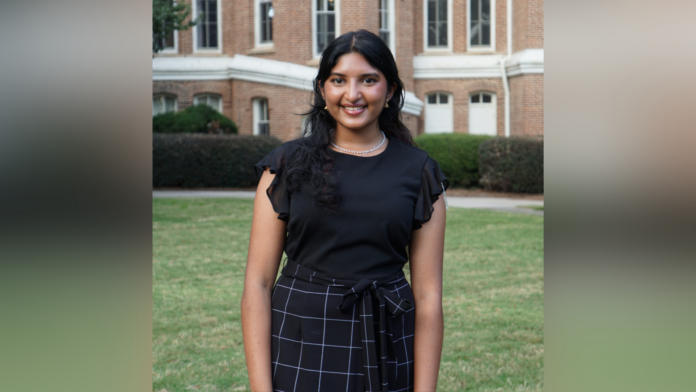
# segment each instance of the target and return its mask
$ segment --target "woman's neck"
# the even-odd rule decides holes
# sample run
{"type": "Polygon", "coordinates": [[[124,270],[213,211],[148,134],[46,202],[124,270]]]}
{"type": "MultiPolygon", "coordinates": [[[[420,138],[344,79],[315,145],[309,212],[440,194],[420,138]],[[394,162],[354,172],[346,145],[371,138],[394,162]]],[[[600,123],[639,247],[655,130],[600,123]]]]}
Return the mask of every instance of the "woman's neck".
{"type": "Polygon", "coordinates": [[[356,131],[345,128],[338,124],[334,132],[334,143],[343,148],[354,150],[363,150],[371,148],[381,142],[382,136],[377,123],[372,126],[356,131]]]}

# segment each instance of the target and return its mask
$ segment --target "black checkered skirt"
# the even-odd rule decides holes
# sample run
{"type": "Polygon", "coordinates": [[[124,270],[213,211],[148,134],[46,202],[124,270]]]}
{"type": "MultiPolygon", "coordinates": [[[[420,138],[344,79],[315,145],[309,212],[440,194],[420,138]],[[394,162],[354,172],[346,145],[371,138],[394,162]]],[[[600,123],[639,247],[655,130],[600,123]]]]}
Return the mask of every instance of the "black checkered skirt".
{"type": "Polygon", "coordinates": [[[358,282],[324,276],[288,260],[273,290],[272,299],[272,370],[274,391],[284,392],[301,391],[351,392],[378,391],[404,392],[413,390],[414,301],[411,287],[402,272],[382,281],[362,280],[358,282]]]}

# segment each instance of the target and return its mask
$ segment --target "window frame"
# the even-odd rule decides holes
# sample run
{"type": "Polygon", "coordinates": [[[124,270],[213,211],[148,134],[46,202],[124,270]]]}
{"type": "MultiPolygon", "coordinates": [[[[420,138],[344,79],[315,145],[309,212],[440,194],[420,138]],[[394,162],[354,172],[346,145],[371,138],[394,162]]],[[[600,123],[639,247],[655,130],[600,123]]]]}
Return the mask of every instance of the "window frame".
{"type": "Polygon", "coordinates": [[[490,0],[491,5],[490,26],[490,46],[471,46],[471,2],[480,0],[467,0],[466,5],[466,9],[467,37],[466,39],[467,43],[467,51],[472,52],[495,52],[496,44],[496,33],[495,35],[496,27],[496,0],[490,0]]]}
{"type": "MultiPolygon", "coordinates": [[[[273,39],[269,42],[261,42],[261,32],[262,34],[261,25],[261,20],[260,7],[262,3],[271,2],[271,8],[273,8],[273,0],[254,0],[254,31],[255,39],[254,44],[256,48],[271,48],[275,45],[273,39]]],[[[270,20],[272,21],[275,17],[270,20]]]]}
{"type": "Polygon", "coordinates": [[[157,53],[159,54],[178,54],[179,50],[178,49],[178,30],[174,30],[173,33],[172,31],[173,35],[174,46],[169,48],[164,48],[157,53]]]}
{"type": "MultiPolygon", "coordinates": [[[[153,102],[156,98],[173,98],[174,102],[174,110],[171,112],[176,113],[178,110],[178,99],[177,95],[169,93],[155,93],[152,97],[153,102]]],[[[153,118],[155,115],[167,113],[166,108],[166,103],[165,101],[163,106],[166,110],[160,113],[154,113],[154,103],[153,106],[153,118]]]]}
{"type": "MultiPolygon", "coordinates": [[[[160,54],[178,54],[178,30],[173,30],[173,33],[172,31],[173,36],[174,46],[169,48],[164,48],[157,53],[160,54]]],[[[175,5],[177,4],[177,0],[172,0],[172,4],[175,5]]]]}
{"type": "MultiPolygon", "coordinates": [[[[192,27],[192,37],[193,53],[222,53],[222,29],[221,6],[222,0],[216,0],[217,4],[217,25],[218,44],[217,48],[199,48],[197,44],[198,40],[198,31],[199,25],[192,27]]],[[[198,14],[197,6],[198,0],[192,0],[192,18],[196,18],[198,14]]]]}
{"type": "Polygon", "coordinates": [[[447,46],[429,47],[428,44],[428,0],[423,0],[423,34],[424,52],[453,52],[453,44],[452,40],[453,38],[452,27],[453,18],[452,14],[453,10],[453,5],[452,7],[453,0],[447,0],[447,38],[448,44],[447,46]]]}
{"type": "MultiPolygon", "coordinates": [[[[312,53],[313,59],[317,59],[321,58],[322,53],[317,53],[317,19],[317,11],[316,0],[312,0],[312,53]]],[[[340,21],[341,23],[340,14],[340,10],[341,0],[334,0],[335,26],[335,36],[337,39],[340,35],[340,21]]],[[[329,0],[322,0],[328,3],[329,0]]]]}
{"type": "MultiPolygon", "coordinates": [[[[380,9],[379,7],[380,14],[379,16],[381,24],[381,19],[382,1],[387,1],[387,6],[386,10],[388,14],[387,17],[388,25],[391,26],[387,29],[383,29],[389,32],[389,42],[386,43],[390,48],[394,57],[396,57],[396,29],[395,22],[396,24],[395,11],[395,0],[380,0],[380,9]]],[[[379,29],[380,34],[382,29],[379,29]]]]}
{"type": "Polygon", "coordinates": [[[266,135],[270,136],[270,117],[269,113],[270,109],[269,106],[268,99],[264,97],[257,97],[252,100],[253,110],[253,135],[261,136],[262,135],[266,135]],[[264,134],[260,133],[260,129],[259,125],[263,122],[268,125],[268,134],[264,134]],[[266,113],[266,120],[261,120],[260,118],[262,114],[262,102],[265,102],[266,113]]]}
{"type": "Polygon", "coordinates": [[[222,94],[212,93],[204,92],[206,93],[199,93],[194,95],[193,98],[193,106],[198,105],[197,100],[198,100],[203,96],[207,97],[206,98],[206,102],[205,104],[213,108],[219,112],[220,113],[222,113],[223,102],[223,98],[222,94]],[[218,106],[219,107],[215,107],[207,103],[207,99],[211,96],[214,96],[219,97],[218,106]]]}

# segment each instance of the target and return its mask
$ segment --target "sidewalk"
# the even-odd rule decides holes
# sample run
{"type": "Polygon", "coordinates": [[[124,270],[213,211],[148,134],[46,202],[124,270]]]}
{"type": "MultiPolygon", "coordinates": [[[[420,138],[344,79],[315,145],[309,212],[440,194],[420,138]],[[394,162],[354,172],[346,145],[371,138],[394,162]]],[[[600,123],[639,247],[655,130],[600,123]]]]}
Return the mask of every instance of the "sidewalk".
{"type": "MultiPolygon", "coordinates": [[[[543,216],[543,212],[529,208],[524,208],[521,206],[543,206],[545,202],[538,200],[514,199],[510,198],[492,197],[461,197],[447,196],[447,202],[450,207],[477,209],[483,209],[543,216]]],[[[196,191],[176,190],[174,191],[153,191],[153,198],[255,198],[255,192],[251,191],[196,191]]]]}

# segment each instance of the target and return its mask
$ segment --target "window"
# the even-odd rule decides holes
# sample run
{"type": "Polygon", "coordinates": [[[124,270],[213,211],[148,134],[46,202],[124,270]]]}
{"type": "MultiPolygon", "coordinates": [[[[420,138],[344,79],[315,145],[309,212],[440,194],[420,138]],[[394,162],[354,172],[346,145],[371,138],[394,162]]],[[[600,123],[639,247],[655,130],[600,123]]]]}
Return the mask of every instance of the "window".
{"type": "Polygon", "coordinates": [[[220,4],[219,0],[195,0],[193,14],[201,17],[200,21],[194,29],[194,33],[195,49],[199,51],[219,51],[220,47],[221,33],[218,17],[220,13],[219,10],[220,4]]]}
{"type": "Polygon", "coordinates": [[[253,100],[253,114],[254,124],[253,135],[270,135],[269,124],[268,107],[268,103],[267,99],[263,98],[258,98],[253,100]]]}
{"type": "Polygon", "coordinates": [[[449,9],[451,3],[447,0],[429,0],[423,4],[428,8],[425,10],[426,18],[426,27],[425,31],[426,37],[426,49],[451,49],[449,34],[450,29],[449,16],[451,13],[449,9]]]}
{"type": "Polygon", "coordinates": [[[311,135],[311,122],[309,122],[309,118],[308,115],[302,115],[301,118],[301,126],[300,124],[301,134],[306,131],[306,133],[304,133],[304,136],[307,137],[311,135]]]}
{"type": "Polygon", "coordinates": [[[394,0],[379,0],[380,4],[379,32],[379,34],[382,39],[390,48],[394,53],[395,49],[394,18],[394,0]]]}
{"type": "Polygon", "coordinates": [[[177,103],[176,96],[168,94],[155,94],[153,98],[152,112],[153,116],[167,112],[175,112],[177,109],[177,103]]]}
{"type": "Polygon", "coordinates": [[[453,126],[453,102],[451,94],[442,92],[436,92],[426,96],[425,115],[425,133],[451,133],[454,131],[453,126]]]}
{"type": "MultiPolygon", "coordinates": [[[[178,51],[177,45],[178,41],[177,33],[176,29],[169,34],[165,37],[159,39],[158,45],[161,49],[160,53],[177,53],[178,51]]],[[[175,4],[174,0],[158,0],[173,6],[175,4]]]]}
{"type": "Polygon", "coordinates": [[[468,24],[469,50],[493,50],[495,34],[494,28],[495,12],[494,1],[488,0],[469,0],[468,24]]]}
{"type": "Polygon", "coordinates": [[[313,0],[313,11],[315,15],[313,19],[314,38],[313,43],[315,56],[320,56],[328,45],[335,39],[338,34],[338,5],[339,0],[313,0]]]}
{"type": "Polygon", "coordinates": [[[486,135],[497,135],[496,99],[496,94],[484,92],[476,92],[469,96],[469,134],[486,135]]]}
{"type": "Polygon", "coordinates": [[[210,106],[220,112],[222,111],[222,100],[220,95],[214,94],[199,94],[194,97],[194,105],[198,105],[202,104],[210,106]]]}
{"type": "Polygon", "coordinates": [[[273,44],[273,39],[272,20],[274,16],[274,11],[271,0],[256,0],[256,27],[255,25],[256,33],[256,46],[269,46],[273,44]]]}

